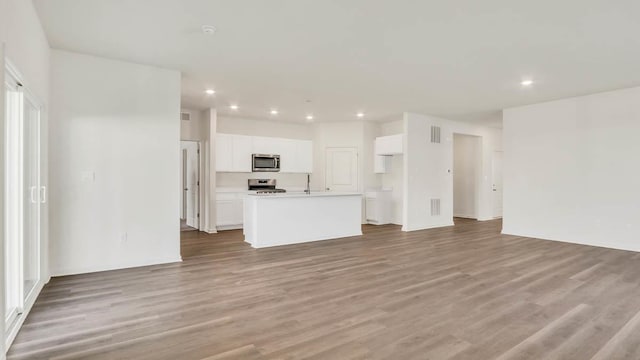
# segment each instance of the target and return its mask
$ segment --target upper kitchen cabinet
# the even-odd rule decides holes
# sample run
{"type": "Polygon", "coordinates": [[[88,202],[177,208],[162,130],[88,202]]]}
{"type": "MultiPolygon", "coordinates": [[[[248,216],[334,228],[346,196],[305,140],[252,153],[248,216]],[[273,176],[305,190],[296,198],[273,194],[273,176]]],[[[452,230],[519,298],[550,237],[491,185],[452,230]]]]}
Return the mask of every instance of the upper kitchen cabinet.
{"type": "Polygon", "coordinates": [[[378,137],[375,140],[375,155],[396,155],[403,154],[403,134],[398,134],[394,135],[378,137]]]}
{"type": "Polygon", "coordinates": [[[313,150],[312,141],[265,137],[255,137],[249,136],[218,133],[216,137],[216,171],[221,172],[252,172],[251,154],[271,154],[280,155],[281,167],[280,173],[311,173],[313,166],[313,150]]]}
{"type": "Polygon", "coordinates": [[[251,162],[252,146],[252,138],[249,136],[224,134],[218,133],[216,136],[216,171],[221,172],[251,172],[252,170],[251,162]]]}
{"type": "Polygon", "coordinates": [[[296,145],[297,140],[285,139],[278,139],[280,143],[280,148],[278,153],[276,153],[280,155],[280,172],[287,173],[291,173],[296,172],[298,166],[297,162],[296,145]]]}
{"type": "Polygon", "coordinates": [[[270,154],[281,155],[282,141],[283,139],[267,137],[256,137],[252,137],[253,141],[252,150],[253,148],[253,153],[258,154],[270,154]]]}
{"type": "Polygon", "coordinates": [[[313,165],[313,153],[312,141],[304,140],[278,139],[281,140],[281,150],[280,154],[281,158],[281,173],[311,173],[313,165]]]}
{"type": "Polygon", "coordinates": [[[312,173],[313,165],[313,142],[308,140],[300,140],[296,142],[296,147],[297,163],[296,172],[303,173],[312,173]]]}

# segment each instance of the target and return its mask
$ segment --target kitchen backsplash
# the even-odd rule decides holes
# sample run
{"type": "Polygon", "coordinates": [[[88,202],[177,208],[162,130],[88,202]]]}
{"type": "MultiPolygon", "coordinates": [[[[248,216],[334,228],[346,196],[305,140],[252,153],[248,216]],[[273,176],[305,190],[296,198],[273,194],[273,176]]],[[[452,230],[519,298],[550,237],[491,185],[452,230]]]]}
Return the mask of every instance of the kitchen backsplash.
{"type": "Polygon", "coordinates": [[[226,173],[218,172],[216,175],[216,187],[221,188],[247,188],[247,179],[276,179],[278,188],[288,189],[289,188],[302,189],[306,188],[307,174],[296,174],[272,172],[254,173],[226,173]]]}

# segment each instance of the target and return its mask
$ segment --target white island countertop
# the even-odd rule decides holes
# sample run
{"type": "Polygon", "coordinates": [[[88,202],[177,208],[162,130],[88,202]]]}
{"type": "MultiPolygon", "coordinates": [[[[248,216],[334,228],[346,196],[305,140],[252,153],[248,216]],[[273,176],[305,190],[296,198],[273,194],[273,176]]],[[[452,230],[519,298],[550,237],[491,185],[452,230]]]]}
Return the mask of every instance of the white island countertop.
{"type": "Polygon", "coordinates": [[[362,235],[361,223],[362,219],[362,194],[349,192],[312,192],[311,194],[299,193],[251,194],[244,199],[244,229],[245,241],[249,243],[255,248],[259,248],[354,236],[362,235]]]}
{"type": "Polygon", "coordinates": [[[275,193],[263,194],[249,194],[249,196],[260,198],[270,199],[277,198],[285,198],[306,197],[306,198],[313,197],[328,197],[351,196],[362,196],[362,193],[346,192],[313,192],[313,191],[309,194],[302,192],[275,193]]]}

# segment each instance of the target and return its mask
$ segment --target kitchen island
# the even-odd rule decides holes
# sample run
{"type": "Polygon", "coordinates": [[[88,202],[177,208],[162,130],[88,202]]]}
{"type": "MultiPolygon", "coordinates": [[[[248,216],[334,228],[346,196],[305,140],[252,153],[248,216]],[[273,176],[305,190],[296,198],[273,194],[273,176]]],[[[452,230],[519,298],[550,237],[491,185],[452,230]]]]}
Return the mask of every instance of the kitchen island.
{"type": "Polygon", "coordinates": [[[249,195],[244,199],[244,231],[245,241],[255,248],[259,248],[300,243],[337,238],[362,235],[361,225],[362,219],[362,195],[358,193],[345,193],[319,192],[310,194],[302,193],[261,194],[249,195]]]}

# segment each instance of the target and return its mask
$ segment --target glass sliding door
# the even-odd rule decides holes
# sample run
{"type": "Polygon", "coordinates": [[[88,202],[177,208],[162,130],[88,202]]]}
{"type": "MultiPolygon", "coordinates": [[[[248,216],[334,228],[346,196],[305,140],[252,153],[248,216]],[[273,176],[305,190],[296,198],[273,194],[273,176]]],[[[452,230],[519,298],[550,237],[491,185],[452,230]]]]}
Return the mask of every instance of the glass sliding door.
{"type": "Polygon", "coordinates": [[[35,291],[41,283],[41,257],[40,246],[41,203],[46,195],[40,181],[40,107],[37,102],[9,70],[5,77],[5,137],[4,142],[5,150],[4,187],[5,201],[5,243],[5,301],[4,318],[8,336],[16,333],[22,315],[33,303],[37,295],[35,291]]]}
{"type": "Polygon", "coordinates": [[[23,168],[22,186],[23,194],[23,212],[22,264],[23,300],[26,301],[34,289],[40,277],[40,205],[42,194],[40,186],[40,112],[38,106],[33,103],[29,96],[25,96],[23,102],[24,103],[22,128],[23,132],[22,140],[23,168]]]}

